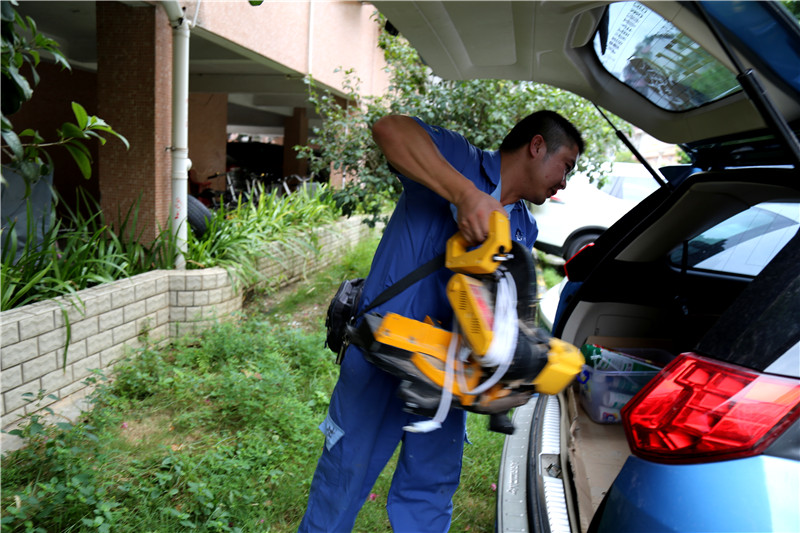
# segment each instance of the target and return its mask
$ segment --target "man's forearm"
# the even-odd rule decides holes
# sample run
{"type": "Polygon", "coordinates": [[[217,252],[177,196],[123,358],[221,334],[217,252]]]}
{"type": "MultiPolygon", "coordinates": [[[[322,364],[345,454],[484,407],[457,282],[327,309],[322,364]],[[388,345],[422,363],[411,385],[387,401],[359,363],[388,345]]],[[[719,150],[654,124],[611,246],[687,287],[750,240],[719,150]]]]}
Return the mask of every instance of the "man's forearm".
{"type": "Polygon", "coordinates": [[[440,153],[426,131],[413,119],[407,116],[389,115],[376,122],[373,128],[373,138],[391,165],[406,177],[423,185],[435,192],[450,202],[457,205],[464,191],[476,187],[472,182],[455,170],[440,153]]]}
{"type": "Polygon", "coordinates": [[[476,187],[474,183],[458,172],[442,155],[426,131],[412,117],[393,115],[382,118],[375,123],[372,130],[374,140],[392,166],[406,177],[423,185],[456,206],[458,213],[458,226],[468,241],[475,243],[481,242],[488,233],[488,214],[494,210],[503,211],[501,204],[496,200],[476,187]]]}

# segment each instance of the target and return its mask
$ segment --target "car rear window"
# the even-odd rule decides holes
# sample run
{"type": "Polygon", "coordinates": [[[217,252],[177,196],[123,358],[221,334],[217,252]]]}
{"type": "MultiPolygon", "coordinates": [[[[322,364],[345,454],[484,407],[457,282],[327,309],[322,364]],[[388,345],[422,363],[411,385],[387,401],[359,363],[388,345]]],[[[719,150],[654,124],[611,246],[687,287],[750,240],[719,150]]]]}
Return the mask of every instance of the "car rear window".
{"type": "Polygon", "coordinates": [[[733,73],[715,59],[695,42],[655,12],[638,2],[617,2],[609,5],[607,32],[604,26],[595,36],[594,49],[604,68],[616,78],[641,94],[657,106],[670,111],[680,111],[695,108],[724,97],[741,89],[733,73]]]}
{"type": "Polygon", "coordinates": [[[671,251],[669,258],[673,266],[691,269],[747,276],[756,276],[800,229],[800,203],[761,203],[735,215],[707,230],[671,251]]]}

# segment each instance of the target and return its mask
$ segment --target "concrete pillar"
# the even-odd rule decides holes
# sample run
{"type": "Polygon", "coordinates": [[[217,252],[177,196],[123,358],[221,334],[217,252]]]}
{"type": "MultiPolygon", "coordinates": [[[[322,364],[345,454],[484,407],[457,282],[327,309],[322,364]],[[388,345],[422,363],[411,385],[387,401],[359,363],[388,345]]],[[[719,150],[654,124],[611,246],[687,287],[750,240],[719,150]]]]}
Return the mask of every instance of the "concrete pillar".
{"type": "Polygon", "coordinates": [[[98,114],[129,140],[131,146],[128,151],[119,143],[108,142],[98,153],[98,176],[101,206],[108,221],[116,220],[118,206],[123,214],[140,198],[138,228],[144,231],[142,241],[155,238],[159,227],[167,232],[171,195],[171,153],[166,149],[170,146],[171,128],[172,30],[164,10],[157,6],[145,5],[135,7],[118,2],[97,2],[98,98],[98,114]]]}
{"type": "MultiPolygon", "coordinates": [[[[218,172],[226,172],[227,112],[227,93],[194,93],[189,95],[189,157],[199,179],[204,179],[218,172]]],[[[211,180],[213,189],[224,190],[225,186],[225,180],[224,175],[211,180]]]]}
{"type": "Polygon", "coordinates": [[[308,122],[307,113],[305,108],[294,108],[294,113],[292,117],[286,117],[284,127],[284,138],[283,177],[295,174],[305,177],[308,173],[308,161],[305,159],[297,159],[297,153],[293,147],[297,145],[306,145],[308,141],[308,122]]]}

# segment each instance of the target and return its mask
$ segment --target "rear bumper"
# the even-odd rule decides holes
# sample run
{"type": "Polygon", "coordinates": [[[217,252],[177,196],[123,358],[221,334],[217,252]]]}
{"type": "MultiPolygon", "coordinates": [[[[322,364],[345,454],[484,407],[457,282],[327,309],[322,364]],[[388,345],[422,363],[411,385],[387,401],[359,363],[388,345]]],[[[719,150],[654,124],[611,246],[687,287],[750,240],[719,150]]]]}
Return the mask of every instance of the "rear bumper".
{"type": "Polygon", "coordinates": [[[515,533],[538,531],[570,533],[570,520],[562,473],[561,446],[561,413],[558,397],[537,394],[525,405],[515,409],[513,420],[516,431],[506,439],[502,456],[498,481],[496,532],[515,533]]]}
{"type": "MultiPolygon", "coordinates": [[[[632,456],[628,457],[591,521],[588,533],[731,532],[779,532],[800,531],[800,461],[761,454],[752,458],[693,465],[658,464],[632,456]]],[[[576,533],[590,521],[578,519],[576,503],[571,500],[571,482],[563,477],[575,471],[565,465],[566,450],[562,433],[568,429],[561,416],[558,396],[534,395],[527,404],[515,409],[513,420],[516,432],[506,437],[498,478],[496,531],[500,533],[518,533],[530,531],[576,533]]]]}

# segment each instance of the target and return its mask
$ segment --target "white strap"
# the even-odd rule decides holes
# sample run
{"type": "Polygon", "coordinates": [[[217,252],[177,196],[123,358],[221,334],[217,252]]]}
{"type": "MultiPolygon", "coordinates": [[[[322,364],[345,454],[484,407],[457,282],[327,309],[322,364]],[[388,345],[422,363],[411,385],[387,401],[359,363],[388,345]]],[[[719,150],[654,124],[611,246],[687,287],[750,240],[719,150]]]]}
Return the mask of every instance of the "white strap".
{"type": "Polygon", "coordinates": [[[437,410],[433,419],[424,421],[418,421],[411,425],[402,427],[406,431],[417,433],[426,433],[440,428],[446,417],[449,411],[452,399],[452,392],[453,376],[455,364],[455,355],[459,342],[459,338],[457,325],[454,329],[448,348],[445,367],[445,377],[442,392],[437,410]]]}
{"type": "Polygon", "coordinates": [[[417,433],[426,433],[440,428],[449,411],[452,400],[453,376],[456,372],[460,388],[465,394],[476,395],[486,391],[500,381],[512,363],[518,337],[517,293],[513,277],[505,270],[503,276],[499,279],[495,301],[493,332],[493,338],[487,353],[481,360],[481,365],[487,367],[498,367],[491,377],[473,390],[468,390],[464,377],[463,364],[455,359],[460,337],[457,320],[454,319],[454,325],[445,363],[445,378],[438,407],[433,419],[414,423],[403,428],[406,431],[417,433]],[[458,372],[454,371],[457,364],[458,372]]]}

